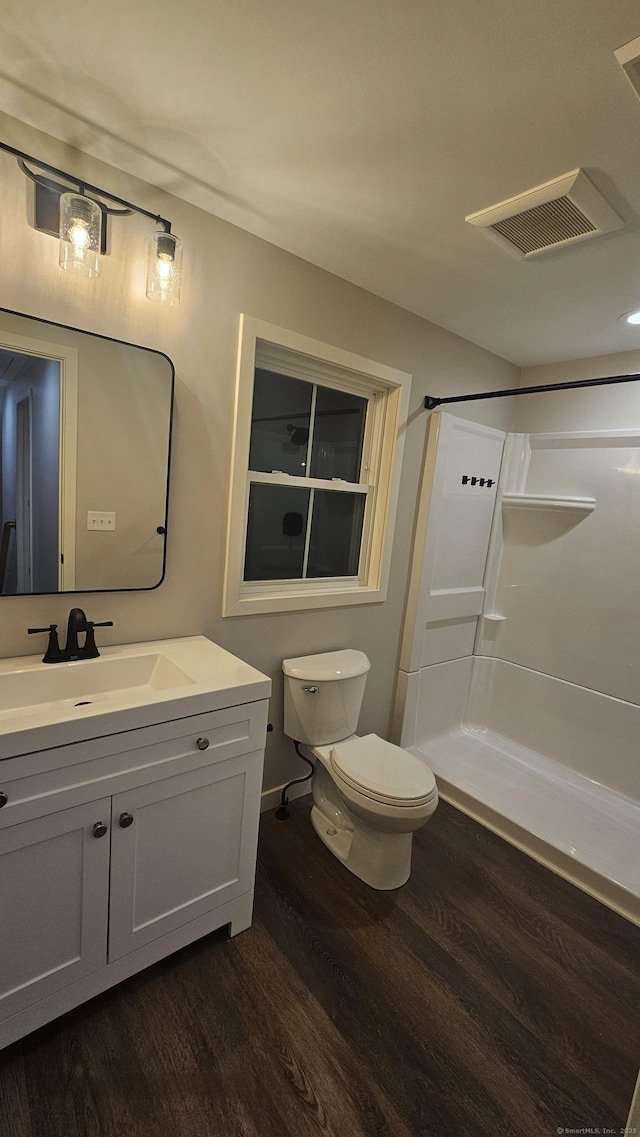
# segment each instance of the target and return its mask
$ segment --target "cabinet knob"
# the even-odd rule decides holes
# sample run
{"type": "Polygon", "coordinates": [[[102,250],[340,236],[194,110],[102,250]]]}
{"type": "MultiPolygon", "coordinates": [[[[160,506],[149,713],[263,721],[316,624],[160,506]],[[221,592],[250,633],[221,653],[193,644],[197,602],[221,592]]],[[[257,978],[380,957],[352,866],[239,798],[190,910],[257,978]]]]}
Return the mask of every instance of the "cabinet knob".
{"type": "Polygon", "coordinates": [[[132,825],[134,819],[132,815],[127,812],[123,812],[120,816],[119,820],[119,824],[121,828],[127,828],[132,825]]]}
{"type": "Polygon", "coordinates": [[[196,741],[196,745],[198,749],[202,751],[206,750],[209,746],[209,739],[205,737],[199,737],[196,741]]]}
{"type": "Polygon", "coordinates": [[[5,791],[0,791],[0,808],[4,807],[8,802],[8,796],[5,791]]]}
{"type": "Polygon", "coordinates": [[[108,829],[107,825],[103,822],[96,822],[93,827],[92,834],[94,838],[100,838],[106,835],[108,829]]]}

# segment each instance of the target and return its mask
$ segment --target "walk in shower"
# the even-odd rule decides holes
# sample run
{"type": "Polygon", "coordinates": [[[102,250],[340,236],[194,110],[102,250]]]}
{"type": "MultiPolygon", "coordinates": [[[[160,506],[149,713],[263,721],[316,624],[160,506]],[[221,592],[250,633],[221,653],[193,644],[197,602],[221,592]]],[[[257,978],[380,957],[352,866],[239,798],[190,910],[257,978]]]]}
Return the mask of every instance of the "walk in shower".
{"type": "MultiPolygon", "coordinates": [[[[564,429],[576,421],[593,425],[596,413],[575,413],[570,401],[585,398],[574,393],[523,398],[516,425],[561,423],[558,429],[535,429],[509,434],[437,411],[430,418],[396,700],[395,739],[434,769],[442,796],[634,921],[640,924],[640,429],[564,429]]],[[[633,388],[638,413],[631,417],[640,425],[640,386],[633,388]]],[[[607,395],[589,393],[591,411],[607,395]]]]}

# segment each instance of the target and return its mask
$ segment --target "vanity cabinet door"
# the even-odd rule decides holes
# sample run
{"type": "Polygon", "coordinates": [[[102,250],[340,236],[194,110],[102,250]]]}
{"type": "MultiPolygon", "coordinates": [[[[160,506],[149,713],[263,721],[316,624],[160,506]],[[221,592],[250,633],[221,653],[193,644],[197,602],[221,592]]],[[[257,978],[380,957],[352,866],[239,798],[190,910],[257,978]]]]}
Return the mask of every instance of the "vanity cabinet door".
{"type": "Polygon", "coordinates": [[[120,793],[112,798],[113,811],[109,949],[110,962],[127,954],[253,889],[261,784],[261,751],[215,764],[120,793]]]}
{"type": "Polygon", "coordinates": [[[106,959],[109,874],[109,833],[111,801],[106,798],[9,827],[0,833],[0,1020],[5,1019],[105,965],[106,959]]]}

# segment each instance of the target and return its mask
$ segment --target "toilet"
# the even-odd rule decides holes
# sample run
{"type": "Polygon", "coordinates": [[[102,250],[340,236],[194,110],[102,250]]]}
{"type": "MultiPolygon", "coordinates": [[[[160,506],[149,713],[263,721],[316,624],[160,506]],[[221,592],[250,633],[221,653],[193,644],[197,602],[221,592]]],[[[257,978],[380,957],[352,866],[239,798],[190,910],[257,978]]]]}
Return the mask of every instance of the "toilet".
{"type": "Polygon", "coordinates": [[[322,841],[352,873],[378,891],[399,888],[410,876],[412,834],[429,820],[439,803],[434,773],[414,755],[372,734],[360,737],[355,733],[370,664],[364,652],[348,649],[284,660],[284,732],[291,738],[306,745],[317,760],[313,783],[312,825],[322,841]]]}

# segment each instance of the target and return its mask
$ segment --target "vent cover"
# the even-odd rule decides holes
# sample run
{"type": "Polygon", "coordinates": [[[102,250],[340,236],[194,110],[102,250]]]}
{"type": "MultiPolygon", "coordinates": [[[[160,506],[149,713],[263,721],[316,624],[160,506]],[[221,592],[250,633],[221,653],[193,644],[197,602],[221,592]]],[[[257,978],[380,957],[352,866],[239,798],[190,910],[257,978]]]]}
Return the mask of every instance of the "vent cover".
{"type": "Polygon", "coordinates": [[[640,36],[614,52],[615,58],[622,68],[637,94],[640,98],[640,36]]]}
{"type": "Polygon", "coordinates": [[[596,189],[582,170],[576,170],[489,208],[467,216],[465,221],[483,229],[487,235],[519,259],[528,259],[557,247],[574,243],[621,227],[624,223],[596,189]]]}

